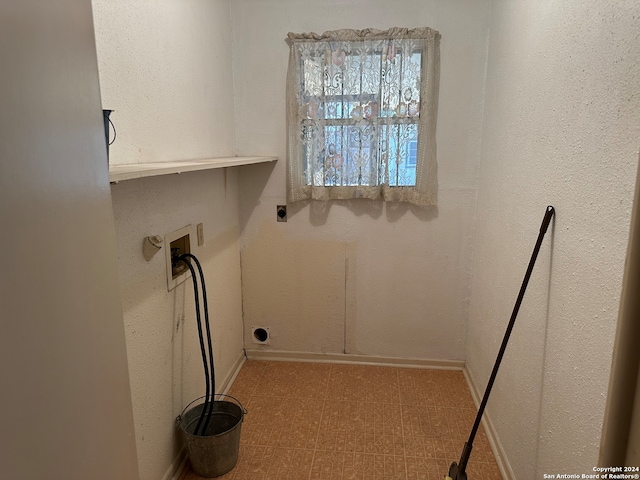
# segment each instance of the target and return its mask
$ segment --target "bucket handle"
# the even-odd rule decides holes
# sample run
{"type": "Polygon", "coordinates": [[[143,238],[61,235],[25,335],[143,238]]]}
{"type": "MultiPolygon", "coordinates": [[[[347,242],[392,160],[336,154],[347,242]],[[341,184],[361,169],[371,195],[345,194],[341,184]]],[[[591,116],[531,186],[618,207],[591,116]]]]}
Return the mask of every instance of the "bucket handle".
{"type": "MultiPolygon", "coordinates": [[[[190,402],[176,418],[176,423],[180,423],[182,417],[188,408],[197,401],[207,397],[203,395],[197,398],[190,402]]],[[[226,394],[215,394],[213,402],[215,399],[215,395],[220,396],[232,398],[234,400],[235,400],[242,410],[244,415],[248,414],[248,412],[238,399],[230,395],[226,394]]]]}

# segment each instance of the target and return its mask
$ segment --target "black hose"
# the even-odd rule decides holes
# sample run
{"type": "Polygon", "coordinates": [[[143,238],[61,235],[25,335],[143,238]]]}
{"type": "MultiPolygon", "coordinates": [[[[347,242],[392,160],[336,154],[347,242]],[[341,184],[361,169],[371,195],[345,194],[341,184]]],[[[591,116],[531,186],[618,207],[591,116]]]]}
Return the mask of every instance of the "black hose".
{"type": "Polygon", "coordinates": [[[204,343],[201,320],[200,305],[199,301],[198,288],[195,271],[191,263],[183,258],[187,255],[180,255],[177,260],[185,263],[191,272],[194,288],[194,294],[196,314],[197,324],[202,358],[205,375],[205,403],[198,422],[194,431],[194,435],[197,436],[199,432],[203,435],[206,430],[200,431],[200,428],[203,422],[208,405],[208,401],[210,393],[210,377],[209,370],[204,343]]]}
{"type": "MultiPolygon", "coordinates": [[[[203,429],[203,435],[207,430],[208,424],[213,413],[216,392],[215,383],[215,378],[214,359],[208,310],[208,306],[205,280],[202,267],[198,259],[192,254],[186,253],[180,256],[181,259],[188,258],[194,261],[199,273],[204,309],[205,326],[208,346],[210,380],[211,390],[211,400],[209,403],[209,410],[205,418],[203,429]]],[[[205,361],[204,356],[203,358],[203,364],[205,361]]],[[[205,402],[205,411],[206,409],[206,400],[205,402]]],[[[205,367],[205,373],[207,370],[205,367]]]]}

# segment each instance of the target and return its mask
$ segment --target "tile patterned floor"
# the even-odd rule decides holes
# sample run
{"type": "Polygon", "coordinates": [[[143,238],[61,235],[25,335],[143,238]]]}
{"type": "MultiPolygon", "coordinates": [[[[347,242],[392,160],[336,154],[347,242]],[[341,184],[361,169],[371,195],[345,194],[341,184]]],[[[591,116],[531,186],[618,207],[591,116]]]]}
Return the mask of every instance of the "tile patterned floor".
{"type": "MultiPolygon", "coordinates": [[[[451,461],[457,461],[475,418],[476,410],[462,373],[454,371],[353,365],[256,361],[245,362],[229,393],[239,399],[248,411],[243,422],[238,464],[232,471],[218,478],[224,480],[442,480],[451,461]]],[[[470,480],[498,480],[502,478],[482,427],[477,437],[467,470],[470,480]]],[[[180,480],[197,480],[202,479],[187,467],[180,480]]]]}

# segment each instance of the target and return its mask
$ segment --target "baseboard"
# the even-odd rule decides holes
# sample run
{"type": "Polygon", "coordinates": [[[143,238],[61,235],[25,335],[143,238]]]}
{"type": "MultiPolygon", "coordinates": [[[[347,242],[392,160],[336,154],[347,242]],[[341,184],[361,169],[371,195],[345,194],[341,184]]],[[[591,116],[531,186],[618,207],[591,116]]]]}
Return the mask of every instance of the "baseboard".
{"type": "Polygon", "coordinates": [[[248,360],[289,361],[323,363],[351,364],[362,365],[391,366],[398,366],[410,368],[421,368],[454,370],[463,370],[465,361],[404,358],[350,354],[330,353],[317,353],[263,350],[253,350],[247,349],[246,353],[248,360]]]}
{"type": "MultiPolygon", "coordinates": [[[[495,458],[503,480],[516,480],[515,475],[507,459],[506,453],[500,441],[494,426],[485,409],[481,422],[486,434],[495,458]]],[[[465,365],[463,373],[476,407],[479,408],[482,397],[465,365]]]]}
{"type": "Polygon", "coordinates": [[[230,371],[223,381],[221,385],[222,388],[216,389],[220,393],[226,394],[229,390],[235,380],[241,369],[243,365],[246,360],[245,354],[243,349],[240,354],[230,371]]]}
{"type": "MultiPolygon", "coordinates": [[[[183,447],[170,466],[162,480],[179,480],[186,465],[187,457],[186,449],[183,447]]],[[[230,389],[246,359],[244,351],[242,351],[240,355],[227,375],[221,384],[221,388],[216,390],[220,393],[226,394],[230,389]]]]}
{"type": "Polygon", "coordinates": [[[182,448],[178,456],[174,460],[165,474],[162,480],[178,480],[183,472],[187,460],[186,449],[182,448]]]}

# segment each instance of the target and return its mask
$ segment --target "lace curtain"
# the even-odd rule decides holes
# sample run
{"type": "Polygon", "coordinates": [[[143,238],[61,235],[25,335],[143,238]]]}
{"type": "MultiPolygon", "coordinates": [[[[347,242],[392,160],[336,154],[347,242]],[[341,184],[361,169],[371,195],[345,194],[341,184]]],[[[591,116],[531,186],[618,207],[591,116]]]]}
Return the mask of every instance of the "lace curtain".
{"type": "Polygon", "coordinates": [[[425,27],[414,29],[395,28],[385,31],[372,29],[331,31],[323,33],[287,34],[290,52],[287,82],[287,199],[291,202],[312,198],[319,200],[362,198],[409,202],[418,205],[435,205],[437,197],[436,147],[435,138],[439,72],[439,32],[425,27]]]}

